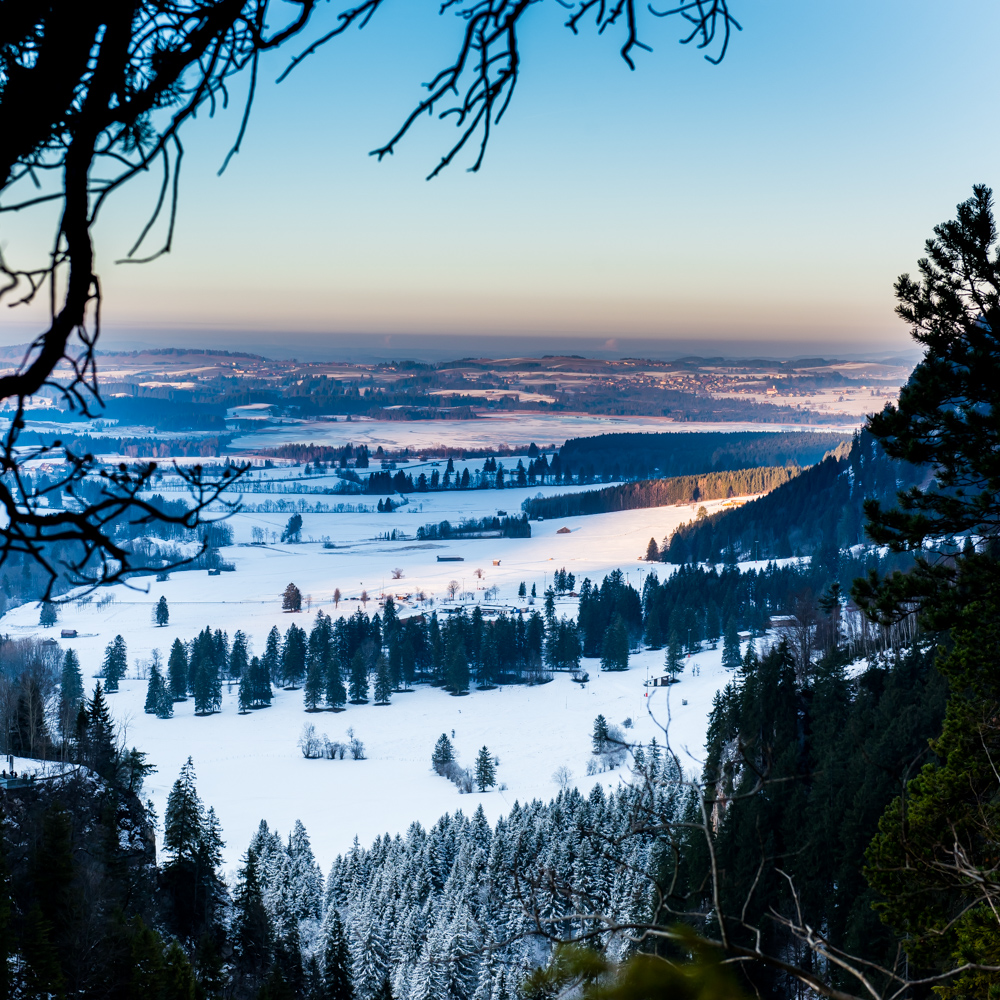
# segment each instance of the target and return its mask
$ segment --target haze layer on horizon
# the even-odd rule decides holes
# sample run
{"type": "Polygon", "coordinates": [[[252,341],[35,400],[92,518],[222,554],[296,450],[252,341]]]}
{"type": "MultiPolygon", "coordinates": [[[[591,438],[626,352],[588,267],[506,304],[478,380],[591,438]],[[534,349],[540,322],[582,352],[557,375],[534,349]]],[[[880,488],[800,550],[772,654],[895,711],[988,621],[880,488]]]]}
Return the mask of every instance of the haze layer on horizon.
{"type": "MultiPolygon", "coordinates": [[[[437,4],[419,0],[394,7],[305,62],[279,87],[271,83],[291,55],[267,60],[243,150],[220,178],[215,174],[239,126],[241,102],[189,128],[174,252],[149,265],[114,265],[135,239],[158,192],[158,177],[142,178],[109,203],[96,234],[104,301],[104,345],[217,347],[276,356],[401,355],[601,352],[616,356],[861,354],[912,348],[904,325],[893,315],[892,283],[900,272],[914,270],[925,240],[976,182],[998,183],[1000,131],[981,127],[1000,26],[1000,8],[986,0],[970,0],[952,8],[894,0],[882,4],[732,0],[742,26],[721,66],[712,67],[693,48],[676,45],[683,25],[668,18],[643,29],[655,52],[641,53],[634,74],[618,59],[616,39],[569,35],[558,3],[538,5],[522,44],[523,75],[507,117],[495,132],[481,173],[469,174],[467,156],[431,183],[424,180],[454,136],[449,122],[423,121],[393,156],[380,164],[366,153],[385,140],[420,97],[419,84],[449,60],[462,26],[452,16],[436,17],[437,4]]],[[[27,216],[4,219],[5,253],[46,250],[50,234],[27,216]]],[[[0,339],[21,343],[45,326],[42,311],[2,310],[0,339]]],[[[315,31],[329,27],[340,7],[332,6],[315,31]]]]}

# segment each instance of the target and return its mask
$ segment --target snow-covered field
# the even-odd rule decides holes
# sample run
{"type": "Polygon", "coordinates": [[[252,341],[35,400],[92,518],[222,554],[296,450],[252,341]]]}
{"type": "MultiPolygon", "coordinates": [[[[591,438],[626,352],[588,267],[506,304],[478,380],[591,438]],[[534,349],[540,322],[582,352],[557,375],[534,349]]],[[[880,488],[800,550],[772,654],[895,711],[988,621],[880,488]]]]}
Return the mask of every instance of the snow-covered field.
{"type": "MultiPolygon", "coordinates": [[[[562,765],[572,772],[574,783],[588,790],[597,779],[586,775],[593,719],[602,712],[612,724],[634,720],[631,736],[645,742],[663,736],[646,712],[646,672],[660,673],[663,652],[641,652],[626,674],[601,674],[597,660],[583,661],[592,679],[583,688],[562,674],[546,685],[512,687],[455,698],[435,688],[394,695],[391,706],[349,706],[345,712],[306,714],[301,691],[278,693],[271,708],[238,716],[235,691],[225,691],[221,714],[194,718],[193,701],[177,704],[175,718],[162,721],[143,713],[146,682],[128,678],[109,700],[116,720],[126,729],[128,743],[145,750],[158,770],[147,785],[161,817],[171,785],[188,754],[194,757],[201,796],[218,811],[227,841],[226,864],[234,867],[261,818],[286,833],[298,817],[307,825],[319,861],[324,867],[357,836],[364,844],[383,832],[403,832],[411,821],[431,823],[447,810],[474,810],[480,802],[493,821],[517,799],[550,798],[558,789],[551,775],[562,765]],[[501,759],[498,777],[508,788],[465,797],[428,767],[434,740],[453,729],[461,763],[470,764],[483,744],[501,759]],[[334,739],[343,739],[349,726],[366,745],[367,761],[304,760],[295,743],[307,722],[334,739]]],[[[107,644],[120,633],[128,644],[130,675],[158,648],[165,660],[174,637],[189,640],[206,626],[248,633],[258,654],[272,625],[284,631],[293,620],[307,629],[318,607],[334,616],[354,613],[363,589],[368,592],[367,613],[375,613],[379,593],[399,594],[401,614],[431,609],[415,600],[422,590],[440,612],[450,606],[445,591],[452,578],[470,595],[466,603],[484,602],[486,588],[499,588],[491,606],[525,606],[515,595],[521,580],[541,594],[559,567],[596,581],[619,566],[637,588],[650,567],[639,560],[651,536],[659,540],[696,514],[697,505],[656,508],[532,523],[531,539],[481,539],[443,542],[377,541],[375,536],[395,528],[412,535],[423,523],[493,513],[500,504],[515,512],[523,496],[562,490],[549,486],[543,490],[433,493],[393,514],[304,514],[303,537],[329,537],[337,547],[329,550],[320,543],[248,545],[254,526],[281,532],[288,514],[237,514],[232,520],[236,543],[221,552],[237,569],[211,578],[205,571],[175,572],[165,583],[139,582],[147,591],[118,586],[102,589],[89,602],[64,604],[57,627],[77,629],[79,637],[61,642],[78,650],[89,691],[107,644]],[[289,581],[297,583],[310,607],[300,615],[283,614],[279,596],[289,581]],[[152,610],[161,594],[169,601],[170,624],[162,629],[152,625],[152,610]],[[464,562],[437,563],[438,555],[461,556],[464,562]],[[336,608],[331,600],[335,587],[346,597],[336,608]]],[[[700,759],[713,694],[726,681],[719,650],[693,656],[680,684],[670,689],[673,746],[690,748],[689,766],[700,759]]],[[[13,636],[59,634],[38,627],[38,608],[26,605],[4,615],[0,628],[13,636]]],[[[650,689],[655,712],[666,721],[666,689],[650,689]]],[[[557,602],[557,613],[575,616],[576,601],[568,597],[557,602]]],[[[622,773],[610,771],[599,779],[617,784],[622,773]]],[[[716,501],[703,504],[711,513],[722,505],[716,501]]]]}
{"type": "Polygon", "coordinates": [[[484,415],[474,420],[453,420],[383,421],[363,418],[314,421],[294,420],[236,437],[231,446],[232,450],[270,448],[289,443],[308,443],[337,447],[347,444],[366,444],[373,451],[380,445],[387,449],[416,449],[440,446],[469,449],[492,448],[505,445],[515,449],[526,447],[533,441],[540,447],[561,446],[567,439],[611,433],[628,433],[770,431],[842,431],[850,435],[861,422],[847,415],[839,424],[773,424],[749,422],[678,422],[662,417],[620,417],[585,414],[547,414],[522,411],[484,415]]]}

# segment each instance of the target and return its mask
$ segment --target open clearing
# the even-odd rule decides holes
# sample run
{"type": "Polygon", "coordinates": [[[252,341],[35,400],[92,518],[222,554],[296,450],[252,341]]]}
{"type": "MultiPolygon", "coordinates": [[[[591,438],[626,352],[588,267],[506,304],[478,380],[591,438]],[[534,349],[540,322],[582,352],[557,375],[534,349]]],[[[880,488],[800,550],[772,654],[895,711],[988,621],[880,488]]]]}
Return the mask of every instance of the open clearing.
{"type": "MultiPolygon", "coordinates": [[[[412,820],[432,824],[443,812],[482,805],[493,822],[517,800],[552,797],[558,789],[551,775],[565,765],[578,786],[588,790],[597,779],[616,784],[626,772],[609,772],[597,778],[586,776],[593,719],[602,712],[611,723],[635,720],[630,736],[644,742],[663,736],[646,712],[646,672],[659,674],[664,653],[647,651],[634,655],[627,674],[601,674],[597,660],[583,661],[592,680],[582,687],[563,674],[540,686],[511,686],[456,698],[432,687],[395,695],[390,706],[350,706],[341,713],[305,713],[301,691],[278,692],[271,708],[238,716],[235,690],[225,691],[221,714],[195,718],[192,700],[177,705],[174,719],[162,720],[143,714],[146,681],[128,678],[109,703],[129,742],[146,751],[157,770],[147,786],[161,817],[172,782],[188,754],[194,758],[201,796],[218,811],[226,840],[225,865],[234,867],[261,818],[287,834],[297,817],[305,823],[324,868],[358,836],[363,844],[379,834],[403,832],[412,820]],[[470,764],[483,744],[500,758],[498,777],[508,788],[466,796],[429,769],[430,752],[438,735],[454,730],[461,763],[470,764]],[[334,739],[343,739],[349,726],[366,745],[367,761],[305,760],[295,744],[307,723],[334,739]]],[[[61,607],[59,626],[78,630],[79,638],[63,641],[78,650],[89,690],[107,644],[120,633],[128,644],[131,678],[156,647],[165,659],[174,638],[189,639],[206,626],[247,633],[259,653],[273,624],[284,631],[293,619],[307,629],[317,608],[335,616],[354,613],[363,589],[368,591],[367,613],[374,614],[380,592],[399,594],[402,615],[431,609],[414,596],[423,591],[441,614],[450,606],[444,595],[450,579],[486,607],[527,607],[515,594],[522,579],[540,595],[560,567],[598,582],[613,569],[622,568],[637,588],[652,567],[639,561],[651,536],[659,540],[696,514],[699,504],[533,522],[531,539],[474,539],[448,542],[386,541],[374,537],[396,528],[414,536],[419,524],[493,514],[500,504],[514,512],[523,496],[564,491],[559,486],[535,490],[430,493],[394,514],[304,514],[303,537],[329,537],[337,548],[327,549],[320,543],[248,545],[254,526],[281,532],[288,514],[238,514],[231,519],[236,543],[221,552],[237,569],[211,578],[205,571],[174,572],[168,582],[136,581],[147,593],[120,585],[103,589],[90,601],[61,607]],[[310,601],[312,613],[282,614],[279,594],[293,580],[310,601]],[[170,606],[170,624],[163,629],[152,625],[152,609],[162,593],[170,606]],[[464,562],[437,563],[438,555],[460,556],[464,562]],[[346,598],[335,608],[331,597],[338,586],[346,598]],[[484,590],[496,586],[499,592],[487,605],[484,590]]],[[[699,760],[713,695],[726,679],[719,650],[694,655],[680,684],[670,689],[673,746],[691,748],[682,758],[692,769],[699,760]]],[[[59,634],[39,627],[37,607],[25,605],[6,614],[1,627],[12,636],[59,634]]],[[[666,689],[652,689],[654,708],[666,719],[666,689]]],[[[567,596],[557,602],[557,614],[575,616],[577,601],[567,596]]],[[[723,500],[703,504],[710,512],[721,508],[723,500]]],[[[672,568],[656,565],[661,577],[672,568]]]]}

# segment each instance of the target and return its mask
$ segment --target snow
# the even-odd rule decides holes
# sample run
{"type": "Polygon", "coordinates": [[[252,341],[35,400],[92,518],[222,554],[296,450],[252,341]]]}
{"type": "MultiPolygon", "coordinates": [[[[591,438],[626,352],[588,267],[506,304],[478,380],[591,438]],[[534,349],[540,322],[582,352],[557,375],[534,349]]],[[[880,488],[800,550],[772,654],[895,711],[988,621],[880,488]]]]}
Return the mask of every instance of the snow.
{"type": "MultiPolygon", "coordinates": [[[[501,507],[515,512],[524,496],[565,490],[550,487],[536,490],[429,493],[395,514],[303,514],[303,537],[329,537],[337,547],[329,550],[319,542],[249,546],[253,526],[281,532],[288,514],[238,514],[231,518],[236,544],[221,551],[237,570],[210,578],[204,571],[175,572],[162,584],[145,579],[100,590],[90,601],[63,604],[56,629],[39,628],[37,606],[23,606],[5,614],[1,628],[12,636],[58,636],[59,627],[78,630],[78,638],[61,642],[78,650],[89,694],[106,645],[119,633],[127,641],[131,676],[108,702],[129,743],[147,752],[157,770],[146,786],[161,817],[171,785],[188,755],[194,759],[201,797],[218,812],[226,841],[225,864],[235,868],[261,818],[286,834],[298,818],[304,822],[324,868],[357,837],[365,844],[381,833],[403,832],[414,819],[429,825],[445,812],[482,806],[493,822],[517,800],[552,797],[558,789],[551,775],[562,765],[569,769],[577,786],[588,791],[597,779],[615,786],[628,772],[586,776],[593,719],[603,713],[610,723],[635,722],[628,738],[646,742],[664,737],[645,708],[650,705],[665,723],[669,699],[671,742],[688,768],[698,768],[714,693],[727,681],[719,649],[694,655],[678,686],[645,689],[646,675],[662,674],[663,651],[638,652],[625,674],[602,674],[596,659],[582,662],[592,680],[582,687],[562,673],[543,686],[510,686],[457,698],[430,687],[395,695],[390,706],[350,706],[342,713],[305,713],[301,691],[278,692],[271,708],[239,716],[235,690],[225,692],[220,714],[195,718],[193,701],[177,704],[173,720],[159,720],[143,713],[146,685],[135,673],[158,648],[165,662],[173,639],[191,640],[204,626],[248,633],[258,654],[272,625],[284,632],[292,621],[308,629],[318,607],[334,616],[354,613],[363,588],[372,596],[366,613],[378,611],[377,593],[428,594],[439,612],[450,605],[444,593],[451,578],[482,603],[486,587],[500,588],[492,607],[527,607],[515,597],[519,582],[536,585],[539,597],[560,567],[597,582],[619,566],[638,589],[651,566],[639,560],[651,536],[660,541],[679,524],[694,518],[701,503],[533,522],[531,539],[474,539],[448,542],[380,541],[374,535],[397,528],[413,535],[423,523],[482,516],[501,507]],[[508,789],[466,796],[430,770],[430,753],[439,734],[454,731],[460,762],[469,765],[483,744],[501,759],[497,777],[508,789]],[[296,744],[305,724],[342,741],[349,726],[365,744],[369,760],[304,760],[296,744]],[[290,580],[297,584],[312,609],[298,616],[280,612],[280,595],[290,580]],[[161,595],[167,597],[171,622],[164,629],[152,625],[152,610],[161,595]],[[437,563],[437,555],[462,556],[465,562],[437,563]],[[336,609],[331,596],[338,586],[345,596],[336,609]],[[391,579],[394,567],[403,571],[402,580],[391,579]]],[[[575,616],[577,601],[567,596],[557,601],[557,614],[575,616]]],[[[400,603],[401,616],[429,609],[414,599],[400,603]]],[[[663,578],[672,568],[659,563],[654,570],[663,578]]],[[[726,501],[703,503],[711,513],[726,501]]]]}
{"type": "Polygon", "coordinates": [[[774,424],[746,421],[676,422],[668,418],[648,416],[619,417],[585,414],[550,414],[520,411],[485,415],[473,420],[442,420],[382,421],[366,418],[313,421],[283,419],[279,426],[264,428],[236,437],[231,444],[231,450],[271,448],[288,443],[307,443],[336,447],[348,444],[366,444],[372,452],[380,445],[387,450],[428,448],[438,446],[470,450],[490,448],[506,445],[512,448],[525,447],[534,441],[541,448],[560,447],[567,439],[612,433],[775,431],[853,432],[859,422],[846,416],[840,424],[774,424]]]}

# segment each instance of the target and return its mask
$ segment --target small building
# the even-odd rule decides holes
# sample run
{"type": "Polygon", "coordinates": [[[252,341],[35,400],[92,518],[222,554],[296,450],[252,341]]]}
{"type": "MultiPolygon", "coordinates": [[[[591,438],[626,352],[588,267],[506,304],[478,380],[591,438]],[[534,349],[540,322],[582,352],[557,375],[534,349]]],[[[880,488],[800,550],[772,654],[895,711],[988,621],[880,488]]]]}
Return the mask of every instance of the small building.
{"type": "Polygon", "coordinates": [[[491,564],[495,567],[499,567],[501,563],[501,559],[494,559],[491,564]]]}
{"type": "Polygon", "coordinates": [[[61,639],[68,639],[77,638],[77,630],[65,628],[61,630],[61,639]]]}
{"type": "Polygon", "coordinates": [[[556,534],[566,534],[571,533],[571,529],[564,526],[557,530],[556,534]]]}
{"type": "Polygon", "coordinates": [[[769,620],[769,626],[771,629],[792,628],[799,624],[797,617],[794,615],[778,615],[776,616],[771,616],[769,620]]]}

